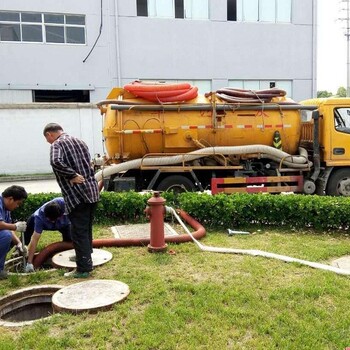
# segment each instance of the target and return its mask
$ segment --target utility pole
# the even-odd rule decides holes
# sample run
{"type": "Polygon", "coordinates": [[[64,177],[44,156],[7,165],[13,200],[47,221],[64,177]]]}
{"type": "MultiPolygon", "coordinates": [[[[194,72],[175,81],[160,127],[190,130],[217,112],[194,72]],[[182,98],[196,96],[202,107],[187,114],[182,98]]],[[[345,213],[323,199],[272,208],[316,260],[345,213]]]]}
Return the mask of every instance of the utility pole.
{"type": "Polygon", "coordinates": [[[349,30],[349,25],[350,19],[349,14],[350,16],[349,9],[349,0],[347,0],[346,3],[346,31],[345,35],[347,40],[347,97],[349,97],[350,95],[350,64],[349,45],[349,39],[350,35],[349,30]]]}
{"type": "Polygon", "coordinates": [[[346,17],[344,18],[339,18],[339,20],[346,21],[345,36],[346,36],[347,44],[347,87],[346,92],[347,97],[350,97],[350,56],[349,52],[350,30],[350,0],[342,0],[341,2],[346,4],[346,8],[341,10],[347,11],[346,12],[346,17]]]}

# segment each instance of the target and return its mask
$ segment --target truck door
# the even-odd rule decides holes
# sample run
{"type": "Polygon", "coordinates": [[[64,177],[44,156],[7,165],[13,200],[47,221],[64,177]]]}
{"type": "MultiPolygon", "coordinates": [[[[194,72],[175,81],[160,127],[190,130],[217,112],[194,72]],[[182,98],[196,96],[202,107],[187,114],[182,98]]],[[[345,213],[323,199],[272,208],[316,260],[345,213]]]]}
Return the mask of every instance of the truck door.
{"type": "Polygon", "coordinates": [[[334,132],[331,131],[331,148],[330,152],[333,165],[350,165],[350,107],[339,107],[334,109],[334,132]]]}

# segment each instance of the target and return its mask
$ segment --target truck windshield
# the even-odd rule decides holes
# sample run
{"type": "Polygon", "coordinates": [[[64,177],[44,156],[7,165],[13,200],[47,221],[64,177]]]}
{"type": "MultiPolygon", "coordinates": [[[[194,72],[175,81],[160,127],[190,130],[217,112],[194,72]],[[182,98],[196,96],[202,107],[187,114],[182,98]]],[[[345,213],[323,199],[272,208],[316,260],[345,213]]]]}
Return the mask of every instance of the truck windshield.
{"type": "Polygon", "coordinates": [[[339,108],[334,110],[334,117],[335,129],[340,132],[349,133],[350,135],[350,108],[339,108]]]}

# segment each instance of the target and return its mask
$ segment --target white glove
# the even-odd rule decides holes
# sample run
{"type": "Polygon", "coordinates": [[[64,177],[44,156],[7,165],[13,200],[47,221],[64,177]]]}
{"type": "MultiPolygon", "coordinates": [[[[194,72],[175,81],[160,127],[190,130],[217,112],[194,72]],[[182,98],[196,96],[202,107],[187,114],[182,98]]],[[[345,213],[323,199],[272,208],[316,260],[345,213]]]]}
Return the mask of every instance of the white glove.
{"type": "Polygon", "coordinates": [[[34,272],[34,268],[33,264],[29,263],[27,263],[25,268],[25,272],[28,273],[34,272]]]}
{"type": "Polygon", "coordinates": [[[24,221],[20,221],[15,223],[16,229],[16,231],[23,232],[26,230],[27,226],[26,222],[24,221]]]}
{"type": "Polygon", "coordinates": [[[28,250],[26,246],[23,246],[21,242],[20,242],[16,245],[16,249],[20,252],[19,253],[22,255],[27,257],[28,255],[28,250]]]}

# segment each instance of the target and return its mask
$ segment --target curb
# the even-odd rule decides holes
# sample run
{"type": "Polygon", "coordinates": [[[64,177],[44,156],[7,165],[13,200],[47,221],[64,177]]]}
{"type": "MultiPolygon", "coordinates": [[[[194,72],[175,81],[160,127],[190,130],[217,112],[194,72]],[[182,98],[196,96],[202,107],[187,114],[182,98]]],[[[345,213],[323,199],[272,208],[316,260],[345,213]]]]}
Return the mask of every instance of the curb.
{"type": "Polygon", "coordinates": [[[53,175],[20,175],[8,176],[0,177],[0,183],[13,182],[31,181],[42,180],[53,180],[55,179],[55,175],[51,174],[53,175]]]}

